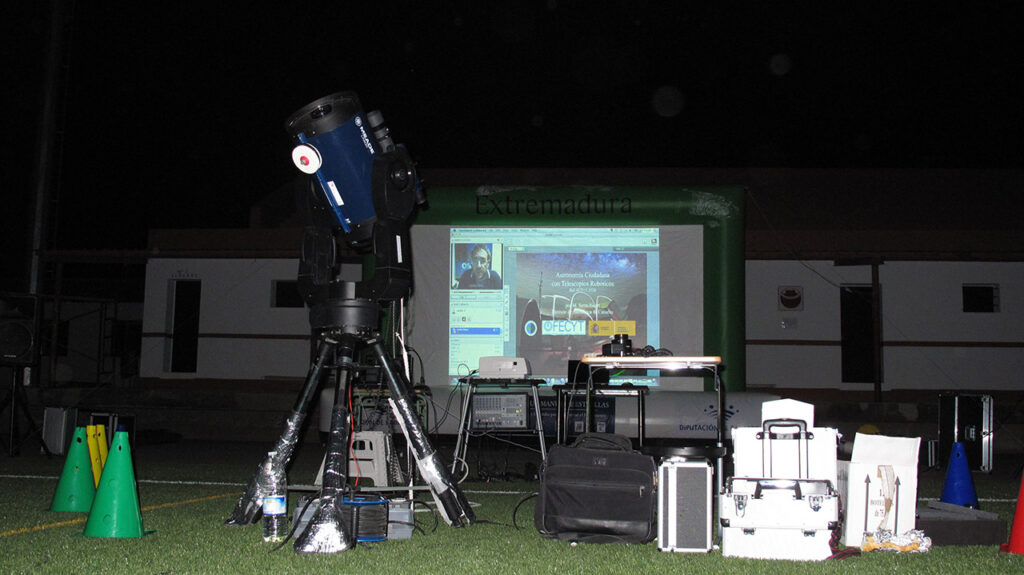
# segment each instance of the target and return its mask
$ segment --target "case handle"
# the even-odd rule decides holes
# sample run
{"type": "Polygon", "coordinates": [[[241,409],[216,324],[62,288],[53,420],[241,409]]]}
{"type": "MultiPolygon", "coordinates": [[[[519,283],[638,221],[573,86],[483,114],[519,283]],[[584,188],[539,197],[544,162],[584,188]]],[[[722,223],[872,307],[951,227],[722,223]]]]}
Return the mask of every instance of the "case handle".
{"type": "Polygon", "coordinates": [[[632,451],[632,445],[628,448],[611,437],[605,435],[594,433],[584,433],[579,436],[570,447],[579,448],[603,449],[627,452],[632,451]]]}
{"type": "Polygon", "coordinates": [[[771,419],[763,421],[762,431],[756,434],[756,439],[807,439],[809,440],[814,438],[813,432],[807,431],[807,422],[803,420],[782,418],[780,419],[771,419]],[[795,427],[800,430],[795,433],[779,433],[774,430],[777,428],[792,428],[795,427]]]}
{"type": "Polygon", "coordinates": [[[800,482],[792,480],[758,480],[753,495],[753,499],[761,499],[763,490],[789,490],[794,492],[794,499],[799,500],[803,498],[800,482]]]}

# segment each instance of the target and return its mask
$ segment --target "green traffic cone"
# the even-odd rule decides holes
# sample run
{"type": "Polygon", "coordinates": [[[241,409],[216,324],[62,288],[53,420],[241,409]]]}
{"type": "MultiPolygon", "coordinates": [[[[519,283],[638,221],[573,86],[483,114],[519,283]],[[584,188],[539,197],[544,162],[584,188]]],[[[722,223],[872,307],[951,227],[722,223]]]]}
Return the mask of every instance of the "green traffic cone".
{"type": "Polygon", "coordinates": [[[61,512],[89,512],[95,495],[95,486],[85,427],[77,427],[73,436],[60,478],[51,504],[50,511],[61,512]]]}
{"type": "Polygon", "coordinates": [[[142,537],[143,533],[141,513],[127,433],[119,430],[114,436],[84,531],[84,536],[95,537],[120,538],[142,537]]]}

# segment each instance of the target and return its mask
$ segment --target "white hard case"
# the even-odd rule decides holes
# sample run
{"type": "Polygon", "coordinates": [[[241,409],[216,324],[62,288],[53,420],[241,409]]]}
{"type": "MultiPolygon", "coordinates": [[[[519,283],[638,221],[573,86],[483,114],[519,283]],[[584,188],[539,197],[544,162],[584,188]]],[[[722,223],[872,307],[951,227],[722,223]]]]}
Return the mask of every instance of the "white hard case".
{"type": "Polygon", "coordinates": [[[830,542],[839,520],[839,501],[832,483],[826,480],[759,478],[730,478],[720,499],[720,518],[722,526],[722,550],[724,556],[769,559],[804,560],[824,560],[832,554],[830,542]]]}

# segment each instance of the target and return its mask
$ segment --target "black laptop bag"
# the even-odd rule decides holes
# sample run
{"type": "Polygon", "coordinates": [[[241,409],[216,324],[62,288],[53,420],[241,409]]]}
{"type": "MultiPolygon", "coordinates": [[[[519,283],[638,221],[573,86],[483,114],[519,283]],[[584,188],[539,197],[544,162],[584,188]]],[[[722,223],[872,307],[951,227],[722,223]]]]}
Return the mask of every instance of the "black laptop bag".
{"type": "Polygon", "coordinates": [[[551,448],[541,470],[540,487],[534,513],[535,526],[542,536],[560,540],[593,543],[647,543],[656,537],[656,465],[652,457],[633,450],[629,439],[621,435],[602,433],[588,433],[580,436],[571,446],[557,445],[551,448]]]}

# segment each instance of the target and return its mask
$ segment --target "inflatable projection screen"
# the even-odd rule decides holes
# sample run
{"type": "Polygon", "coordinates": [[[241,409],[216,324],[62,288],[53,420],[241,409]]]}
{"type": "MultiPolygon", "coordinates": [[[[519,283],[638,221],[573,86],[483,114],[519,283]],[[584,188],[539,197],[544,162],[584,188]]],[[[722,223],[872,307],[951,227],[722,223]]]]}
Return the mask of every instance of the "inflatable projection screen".
{"type": "MultiPolygon", "coordinates": [[[[716,355],[723,357],[722,381],[727,391],[744,389],[743,304],[744,300],[743,195],[742,188],[520,187],[430,188],[428,207],[420,212],[412,228],[414,279],[407,344],[419,352],[427,385],[437,388],[449,385],[477,370],[480,356],[514,356],[528,359],[532,376],[556,385],[568,379],[568,361],[597,352],[617,334],[628,334],[635,352],[646,349],[664,350],[678,356],[716,355]]],[[[713,380],[699,373],[673,374],[649,370],[609,373],[612,383],[628,381],[673,390],[713,390],[713,380]]]]}

